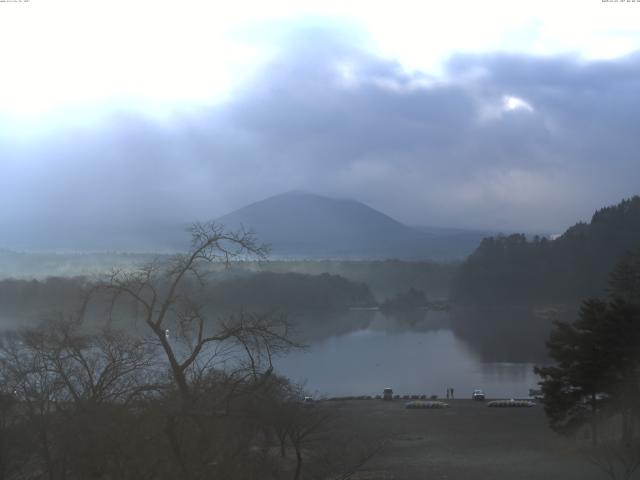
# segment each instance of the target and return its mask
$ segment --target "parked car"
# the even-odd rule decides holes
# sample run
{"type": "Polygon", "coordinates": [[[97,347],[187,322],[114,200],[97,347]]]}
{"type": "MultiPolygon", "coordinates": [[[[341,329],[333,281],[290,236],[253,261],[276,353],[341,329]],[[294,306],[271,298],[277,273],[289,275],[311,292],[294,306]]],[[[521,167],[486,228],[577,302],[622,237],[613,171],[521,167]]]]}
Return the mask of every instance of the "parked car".
{"type": "Polygon", "coordinates": [[[483,401],[485,400],[485,396],[484,392],[480,389],[476,389],[473,391],[472,398],[474,400],[479,401],[483,401]]]}
{"type": "Polygon", "coordinates": [[[383,400],[387,401],[391,401],[393,398],[393,390],[390,388],[384,388],[383,391],[383,400]]]}

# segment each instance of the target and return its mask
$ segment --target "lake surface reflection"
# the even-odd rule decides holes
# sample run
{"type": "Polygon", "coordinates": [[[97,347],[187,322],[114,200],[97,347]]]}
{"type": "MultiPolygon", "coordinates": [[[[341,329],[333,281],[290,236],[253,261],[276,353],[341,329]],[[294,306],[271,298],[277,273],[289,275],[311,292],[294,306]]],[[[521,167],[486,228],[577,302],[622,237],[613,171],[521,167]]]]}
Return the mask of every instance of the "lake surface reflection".
{"type": "Polygon", "coordinates": [[[277,360],[276,365],[277,370],[295,381],[306,381],[306,389],[316,395],[339,396],[380,394],[385,386],[390,386],[399,394],[422,394],[444,396],[447,388],[454,388],[456,398],[470,398],[473,389],[482,387],[488,398],[527,396],[530,388],[537,388],[537,380],[531,363],[486,363],[448,328],[443,328],[391,330],[380,328],[379,323],[384,321],[378,319],[367,326],[343,334],[313,341],[305,351],[297,351],[277,360]]]}

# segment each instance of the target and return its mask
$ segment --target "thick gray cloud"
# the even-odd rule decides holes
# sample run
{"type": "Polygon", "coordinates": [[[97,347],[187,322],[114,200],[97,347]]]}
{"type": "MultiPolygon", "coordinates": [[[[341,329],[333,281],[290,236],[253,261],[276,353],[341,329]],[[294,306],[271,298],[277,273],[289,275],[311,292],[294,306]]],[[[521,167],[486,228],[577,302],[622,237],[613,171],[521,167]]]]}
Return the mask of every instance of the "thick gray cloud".
{"type": "Polygon", "coordinates": [[[111,114],[96,121],[83,121],[88,112],[74,112],[73,127],[48,126],[50,131],[20,138],[0,133],[0,221],[15,235],[31,235],[39,224],[63,229],[104,224],[124,229],[134,224],[171,224],[199,218],[212,218],[267,196],[294,189],[361,200],[409,224],[452,226],[509,231],[559,232],[595,209],[637,193],[640,174],[640,55],[607,61],[585,62],[573,57],[539,57],[501,54],[452,56],[443,79],[404,70],[398,63],[366,53],[351,36],[317,28],[285,36],[271,62],[235,90],[226,102],[159,121],[131,114],[111,114]]]}

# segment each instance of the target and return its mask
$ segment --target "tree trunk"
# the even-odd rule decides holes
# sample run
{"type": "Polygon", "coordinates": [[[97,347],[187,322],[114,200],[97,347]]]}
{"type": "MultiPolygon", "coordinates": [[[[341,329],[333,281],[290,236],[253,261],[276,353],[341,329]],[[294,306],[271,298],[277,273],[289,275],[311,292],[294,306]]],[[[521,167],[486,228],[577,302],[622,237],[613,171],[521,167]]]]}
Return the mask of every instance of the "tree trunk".
{"type": "Polygon", "coordinates": [[[185,480],[189,480],[191,477],[191,473],[184,458],[178,437],[176,418],[173,414],[167,417],[167,423],[165,429],[173,454],[181,469],[185,480]]]}
{"type": "Polygon", "coordinates": [[[286,456],[286,443],[288,432],[277,429],[276,431],[276,435],[278,439],[280,450],[280,454],[281,458],[285,458],[286,456]]]}
{"type": "Polygon", "coordinates": [[[5,437],[6,426],[7,424],[6,418],[6,414],[3,410],[2,415],[2,419],[0,423],[0,480],[5,480],[7,467],[5,458],[6,456],[7,443],[5,437]]]}
{"type": "Polygon", "coordinates": [[[299,480],[300,478],[301,471],[302,465],[302,458],[300,445],[297,443],[295,444],[296,456],[296,468],[295,473],[294,480],[299,480]]]}
{"type": "Polygon", "coordinates": [[[183,410],[186,411],[190,398],[190,391],[185,374],[179,363],[169,342],[166,337],[165,332],[163,329],[151,323],[147,322],[148,324],[155,334],[159,341],[170,365],[171,370],[183,403],[183,410]]]}
{"type": "Polygon", "coordinates": [[[592,446],[596,446],[598,442],[597,414],[597,408],[596,404],[597,400],[596,397],[596,393],[594,392],[591,397],[592,415],[591,421],[592,437],[592,446]]]}
{"type": "Polygon", "coordinates": [[[44,459],[45,467],[47,472],[47,476],[49,480],[54,480],[56,476],[54,469],[53,461],[49,447],[48,435],[45,429],[47,427],[39,427],[39,435],[40,439],[42,448],[42,452],[44,459]]]}
{"type": "Polygon", "coordinates": [[[630,409],[625,409],[622,414],[622,443],[626,446],[630,446],[633,438],[633,427],[634,417],[630,409]]]}

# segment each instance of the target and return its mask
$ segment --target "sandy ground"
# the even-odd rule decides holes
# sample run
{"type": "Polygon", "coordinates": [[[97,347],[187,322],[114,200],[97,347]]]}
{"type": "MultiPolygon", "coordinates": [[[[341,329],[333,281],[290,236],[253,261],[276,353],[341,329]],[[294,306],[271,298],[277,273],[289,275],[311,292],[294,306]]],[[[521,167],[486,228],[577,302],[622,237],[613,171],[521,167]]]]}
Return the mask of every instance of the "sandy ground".
{"type": "Polygon", "coordinates": [[[333,404],[342,418],[347,419],[348,428],[370,438],[389,439],[387,447],[369,462],[354,479],[456,479],[499,480],[503,479],[586,480],[605,478],[585,457],[572,442],[552,432],[548,427],[542,406],[527,408],[488,408],[485,403],[468,400],[449,401],[449,409],[410,410],[404,409],[404,401],[353,400],[321,403],[333,404]]]}

